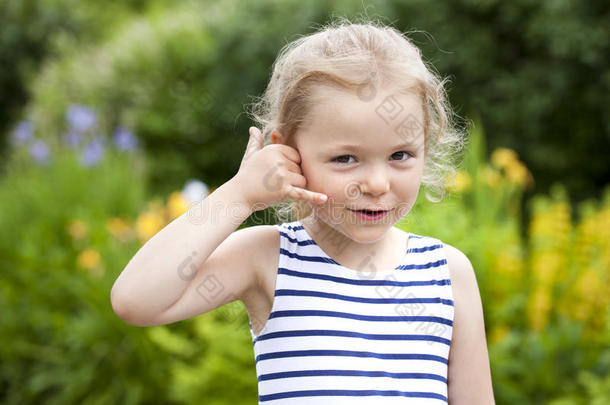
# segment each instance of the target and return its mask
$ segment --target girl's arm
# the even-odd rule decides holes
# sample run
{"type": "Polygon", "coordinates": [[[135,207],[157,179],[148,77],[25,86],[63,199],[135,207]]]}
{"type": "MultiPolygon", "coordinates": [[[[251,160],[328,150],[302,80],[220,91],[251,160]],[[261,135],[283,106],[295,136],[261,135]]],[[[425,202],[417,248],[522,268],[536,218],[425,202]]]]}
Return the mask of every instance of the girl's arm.
{"type": "Polygon", "coordinates": [[[255,127],[251,127],[249,141],[237,175],[153,236],[134,256],[120,275],[111,290],[111,303],[116,314],[127,322],[137,326],[152,326],[176,322],[211,310],[238,299],[243,300],[258,288],[260,270],[268,265],[270,246],[277,245],[278,231],[272,226],[250,227],[234,232],[252,213],[287,199],[300,199],[316,203],[322,203],[324,195],[305,189],[306,181],[299,165],[301,158],[297,150],[286,145],[272,144],[263,147],[263,134],[255,127]]]}
{"type": "Polygon", "coordinates": [[[233,179],[218,188],[202,201],[174,220],[145,243],[130,261],[114,283],[111,292],[111,301],[114,312],[128,323],[138,326],[152,326],[174,322],[212,310],[238,298],[256,283],[256,262],[260,255],[250,255],[255,248],[255,237],[265,230],[252,227],[234,232],[252,212],[250,205],[242,197],[239,183],[233,179]],[[189,300],[181,300],[190,284],[189,300]]]}
{"type": "Polygon", "coordinates": [[[485,331],[482,304],[474,270],[469,260],[461,251],[450,245],[444,244],[451,276],[452,288],[454,299],[454,319],[449,359],[448,382],[448,397],[450,405],[495,405],[485,331]]]}

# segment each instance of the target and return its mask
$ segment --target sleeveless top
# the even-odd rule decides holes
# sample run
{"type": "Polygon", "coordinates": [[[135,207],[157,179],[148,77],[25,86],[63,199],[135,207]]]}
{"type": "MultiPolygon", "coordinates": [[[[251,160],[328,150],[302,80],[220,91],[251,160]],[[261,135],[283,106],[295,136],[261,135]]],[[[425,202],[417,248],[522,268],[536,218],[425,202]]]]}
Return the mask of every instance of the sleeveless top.
{"type": "Polygon", "coordinates": [[[450,275],[442,242],[435,238],[408,233],[408,249],[401,264],[391,271],[375,272],[372,265],[359,266],[360,270],[348,269],[329,257],[312,239],[299,221],[275,225],[280,231],[280,253],[271,315],[257,337],[249,321],[256,365],[259,404],[290,405],[435,404],[448,403],[447,373],[454,312],[450,275]]]}

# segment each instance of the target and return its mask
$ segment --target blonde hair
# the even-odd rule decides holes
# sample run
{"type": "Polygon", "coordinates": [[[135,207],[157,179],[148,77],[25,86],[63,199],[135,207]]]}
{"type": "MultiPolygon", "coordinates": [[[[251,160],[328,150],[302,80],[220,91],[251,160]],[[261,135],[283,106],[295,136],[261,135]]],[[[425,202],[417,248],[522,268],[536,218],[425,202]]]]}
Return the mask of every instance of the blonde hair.
{"type": "MultiPolygon", "coordinates": [[[[464,146],[465,134],[453,123],[454,114],[448,101],[444,86],[446,79],[441,80],[423,60],[419,49],[403,34],[394,28],[370,20],[359,23],[352,23],[344,17],[327,24],[316,32],[300,38],[282,47],[274,63],[272,75],[263,96],[251,105],[251,116],[264,135],[264,146],[271,142],[271,133],[276,129],[287,139],[291,138],[297,130],[307,122],[308,114],[316,103],[316,88],[329,87],[356,91],[361,99],[367,98],[367,88],[373,91],[385,86],[403,93],[414,91],[421,96],[424,121],[423,126],[425,159],[422,182],[427,200],[438,202],[444,198],[447,178],[455,174],[455,168],[452,162],[453,155],[464,146]]],[[[287,200],[273,207],[280,221],[299,220],[311,214],[311,208],[308,202],[287,200]]]]}

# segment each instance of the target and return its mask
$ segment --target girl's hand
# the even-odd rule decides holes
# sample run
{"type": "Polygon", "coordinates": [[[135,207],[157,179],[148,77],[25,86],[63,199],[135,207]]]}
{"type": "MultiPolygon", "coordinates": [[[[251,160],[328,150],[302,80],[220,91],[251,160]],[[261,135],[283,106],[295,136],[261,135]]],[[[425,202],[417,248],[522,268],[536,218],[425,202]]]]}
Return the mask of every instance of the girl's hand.
{"type": "Polygon", "coordinates": [[[323,203],[328,199],[326,195],[306,190],[306,180],[302,173],[300,165],[301,157],[297,150],[289,146],[281,144],[271,144],[263,147],[263,136],[259,129],[251,126],[249,141],[237,174],[230,180],[236,183],[235,189],[240,190],[243,198],[254,211],[262,210],[270,206],[289,199],[296,200],[305,200],[315,204],[323,203]]]}

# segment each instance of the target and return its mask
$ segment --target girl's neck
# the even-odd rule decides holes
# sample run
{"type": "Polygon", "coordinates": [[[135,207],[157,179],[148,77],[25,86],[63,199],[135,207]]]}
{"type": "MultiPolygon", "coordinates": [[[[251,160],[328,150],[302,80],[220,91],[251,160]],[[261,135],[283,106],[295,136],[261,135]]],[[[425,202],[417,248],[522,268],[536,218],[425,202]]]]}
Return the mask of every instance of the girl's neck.
{"type": "Polygon", "coordinates": [[[318,246],[331,258],[345,267],[356,270],[370,272],[372,267],[381,271],[393,269],[399,265],[405,255],[408,235],[392,226],[382,238],[375,242],[369,243],[359,243],[340,231],[341,224],[336,225],[338,229],[311,215],[300,221],[307,232],[318,246]]]}

